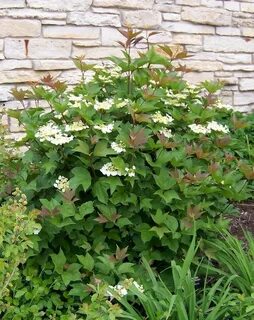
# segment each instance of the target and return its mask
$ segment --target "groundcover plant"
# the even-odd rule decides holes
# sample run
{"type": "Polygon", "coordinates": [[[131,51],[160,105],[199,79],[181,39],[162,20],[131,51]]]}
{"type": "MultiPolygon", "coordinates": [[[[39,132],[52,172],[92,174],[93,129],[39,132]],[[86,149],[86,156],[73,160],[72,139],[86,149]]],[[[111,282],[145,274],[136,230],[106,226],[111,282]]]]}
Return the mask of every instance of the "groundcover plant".
{"type": "MultiPolygon", "coordinates": [[[[221,102],[216,94],[223,86],[216,82],[205,82],[198,86],[193,86],[184,81],[182,75],[189,70],[175,61],[187,57],[185,51],[167,46],[151,47],[147,38],[147,49],[132,58],[132,48],[144,39],[140,33],[129,29],[121,32],[126,41],[120,43],[123,48],[123,58],[110,57],[110,67],[90,65],[80,56],[73,61],[81,71],[81,82],[76,86],[71,88],[49,76],[31,85],[31,89],[26,91],[15,89],[12,94],[25,105],[25,98],[34,99],[35,107],[20,111],[10,111],[9,115],[18,119],[25,131],[25,136],[15,147],[27,147],[26,151],[18,163],[19,171],[12,184],[19,187],[27,198],[27,212],[36,213],[36,221],[42,225],[36,236],[36,246],[23,266],[11,294],[5,298],[2,309],[5,319],[74,319],[82,303],[89,300],[94,287],[87,287],[88,282],[95,286],[101,281],[115,287],[119,279],[130,278],[137,280],[143,275],[144,267],[139,261],[144,258],[156,272],[159,272],[168,286],[173,278],[163,271],[170,266],[172,260],[179,261],[185,256],[194,233],[200,238],[212,239],[218,236],[217,232],[227,227],[225,216],[235,211],[232,203],[250,198],[253,187],[253,148],[246,133],[252,122],[245,116],[233,111],[232,107],[221,102]],[[39,105],[41,101],[48,104],[47,111],[39,105]]],[[[228,290],[229,283],[222,283],[217,278],[219,290],[228,290]]]]}

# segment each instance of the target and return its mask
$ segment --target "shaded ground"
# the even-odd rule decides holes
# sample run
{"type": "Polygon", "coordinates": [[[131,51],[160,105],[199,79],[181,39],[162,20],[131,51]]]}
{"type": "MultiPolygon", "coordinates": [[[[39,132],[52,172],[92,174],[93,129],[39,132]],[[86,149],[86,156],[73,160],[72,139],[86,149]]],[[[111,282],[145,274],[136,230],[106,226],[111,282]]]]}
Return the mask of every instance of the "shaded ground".
{"type": "Polygon", "coordinates": [[[239,239],[243,237],[243,230],[251,232],[254,236],[254,201],[249,201],[251,202],[246,202],[238,204],[236,206],[239,210],[240,211],[240,215],[232,218],[231,221],[231,227],[230,229],[232,234],[236,235],[239,239]]]}

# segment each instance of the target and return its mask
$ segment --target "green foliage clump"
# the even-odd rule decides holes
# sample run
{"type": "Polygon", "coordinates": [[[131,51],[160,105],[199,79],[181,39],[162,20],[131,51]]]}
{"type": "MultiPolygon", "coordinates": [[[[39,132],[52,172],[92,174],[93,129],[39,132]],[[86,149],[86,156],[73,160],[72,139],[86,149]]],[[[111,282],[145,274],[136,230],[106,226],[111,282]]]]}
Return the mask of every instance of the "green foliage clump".
{"type": "MultiPolygon", "coordinates": [[[[5,319],[26,319],[33,315],[34,319],[75,317],[80,308],[80,303],[89,300],[90,292],[87,283],[94,285],[101,280],[112,285],[120,278],[137,276],[143,272],[143,267],[138,263],[144,258],[159,272],[169,266],[172,260],[180,260],[188,249],[196,226],[198,237],[217,237],[216,230],[223,230],[227,223],[224,216],[234,210],[232,202],[248,199],[253,189],[253,148],[246,136],[246,130],[251,130],[247,119],[221,102],[215,92],[221,88],[221,84],[216,82],[206,82],[198,86],[193,86],[184,81],[182,75],[187,69],[174,61],[186,57],[186,52],[165,46],[150,47],[134,59],[131,54],[132,47],[142,40],[140,33],[129,30],[122,33],[127,42],[120,42],[123,48],[123,58],[110,57],[111,67],[88,65],[81,57],[73,60],[82,73],[81,82],[73,88],[69,88],[63,83],[47,76],[26,91],[12,91],[18,99],[27,98],[34,99],[36,107],[20,111],[10,111],[9,115],[18,119],[25,131],[25,137],[16,145],[27,149],[19,164],[18,184],[27,197],[29,210],[38,212],[37,219],[43,227],[39,234],[38,254],[30,256],[13,292],[13,308],[9,309],[5,319]],[[39,106],[41,100],[48,104],[48,111],[39,106]]],[[[223,290],[228,291],[228,284],[223,285],[220,299],[224,299],[223,290]]],[[[97,312],[94,304],[90,317],[97,312]]],[[[174,270],[178,272],[179,268],[175,265],[174,270]]],[[[114,317],[118,316],[117,306],[114,317]]],[[[194,285],[191,281],[186,286],[194,285]]]]}

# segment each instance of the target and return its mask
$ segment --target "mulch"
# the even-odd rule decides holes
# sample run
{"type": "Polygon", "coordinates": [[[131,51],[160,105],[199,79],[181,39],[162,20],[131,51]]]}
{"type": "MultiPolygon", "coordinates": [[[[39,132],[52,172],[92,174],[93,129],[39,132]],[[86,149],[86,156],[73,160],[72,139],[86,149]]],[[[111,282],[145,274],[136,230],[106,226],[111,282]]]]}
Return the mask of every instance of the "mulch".
{"type": "Polygon", "coordinates": [[[249,202],[245,202],[236,204],[236,206],[239,210],[240,214],[236,216],[231,217],[230,220],[231,220],[230,227],[230,233],[234,235],[241,239],[245,238],[244,237],[244,231],[248,231],[254,235],[254,201],[247,201],[249,202]]]}

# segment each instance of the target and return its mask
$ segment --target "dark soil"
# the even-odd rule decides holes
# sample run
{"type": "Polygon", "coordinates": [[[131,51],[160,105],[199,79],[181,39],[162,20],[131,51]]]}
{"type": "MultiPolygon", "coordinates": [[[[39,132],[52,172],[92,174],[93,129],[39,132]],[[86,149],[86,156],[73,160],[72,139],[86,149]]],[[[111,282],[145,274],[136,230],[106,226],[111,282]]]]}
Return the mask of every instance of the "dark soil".
{"type": "Polygon", "coordinates": [[[236,206],[239,210],[240,211],[240,215],[232,217],[230,220],[231,220],[231,224],[230,229],[231,233],[241,239],[242,238],[244,237],[244,231],[248,231],[254,235],[254,201],[249,201],[251,202],[246,202],[238,204],[236,204],[236,206]]]}

